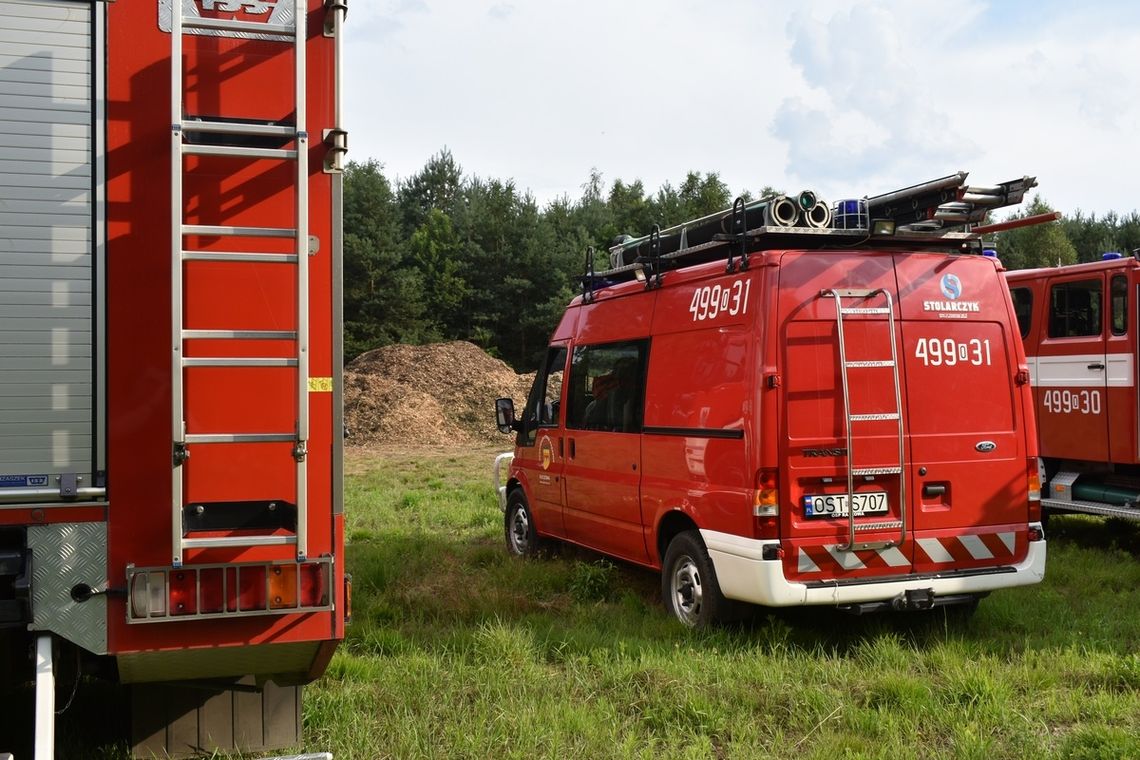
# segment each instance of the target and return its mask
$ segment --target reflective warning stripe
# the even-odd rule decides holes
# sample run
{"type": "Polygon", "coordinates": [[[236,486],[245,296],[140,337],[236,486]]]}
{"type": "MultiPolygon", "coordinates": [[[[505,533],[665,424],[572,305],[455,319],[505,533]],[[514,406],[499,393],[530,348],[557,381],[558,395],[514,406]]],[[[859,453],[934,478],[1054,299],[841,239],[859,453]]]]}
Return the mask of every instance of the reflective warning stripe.
{"type": "MultiPolygon", "coordinates": [[[[968,534],[953,536],[920,538],[916,540],[915,562],[919,564],[948,564],[963,562],[1013,558],[1016,546],[1016,533],[1012,531],[996,533],[968,534]]],[[[861,550],[854,552],[841,550],[839,544],[799,547],[797,553],[797,569],[800,574],[840,570],[844,571],[906,567],[911,565],[910,559],[897,547],[861,550]]]]}

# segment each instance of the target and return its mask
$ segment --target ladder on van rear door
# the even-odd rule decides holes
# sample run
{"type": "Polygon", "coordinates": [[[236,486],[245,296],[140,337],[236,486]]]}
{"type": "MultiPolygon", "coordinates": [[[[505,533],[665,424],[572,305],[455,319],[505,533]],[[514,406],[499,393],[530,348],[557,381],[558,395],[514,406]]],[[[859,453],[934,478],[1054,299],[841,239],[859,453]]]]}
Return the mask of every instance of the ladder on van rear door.
{"type": "MultiPolygon", "coordinates": [[[[173,439],[172,518],[172,565],[180,567],[187,549],[295,545],[298,562],[307,556],[307,480],[306,459],[309,430],[308,395],[309,290],[308,177],[308,135],[306,131],[306,70],[307,0],[279,0],[273,7],[292,5],[292,18],[283,23],[274,17],[265,22],[186,15],[186,9],[199,7],[177,1],[171,9],[171,72],[172,252],[171,275],[172,309],[172,427],[173,439]],[[291,455],[295,463],[296,503],[295,526],[290,536],[277,532],[188,538],[186,527],[187,462],[193,445],[276,444],[293,443],[291,455]],[[184,106],[183,37],[189,34],[208,34],[226,37],[251,37],[292,46],[294,75],[293,124],[213,115],[208,119],[188,118],[184,106]],[[228,157],[236,162],[264,159],[294,163],[295,218],[293,227],[252,227],[185,223],[183,196],[187,156],[228,157]],[[189,300],[207,295],[188,292],[183,282],[184,264],[203,261],[228,263],[249,262],[293,266],[296,276],[295,330],[188,329],[183,320],[189,300]],[[209,371],[218,367],[295,368],[295,428],[289,431],[187,433],[188,411],[184,386],[187,370],[209,371]],[[186,357],[187,343],[200,340],[292,341],[293,356],[276,358],[243,356],[186,357]],[[292,240],[291,253],[257,253],[235,243],[233,251],[195,250],[183,244],[186,237],[217,236],[241,240],[276,238],[292,240]],[[256,147],[256,143],[275,143],[277,147],[256,147]]],[[[267,509],[274,510],[277,503],[267,498],[267,509]]]]}
{"type": "Polygon", "coordinates": [[[888,290],[880,289],[824,289],[820,297],[834,298],[836,307],[837,337],[847,452],[847,496],[848,538],[847,543],[838,547],[841,551],[854,551],[867,549],[881,549],[900,545],[905,541],[907,529],[906,520],[907,507],[904,468],[905,458],[905,430],[901,407],[901,388],[892,295],[888,290]],[[900,520],[856,523],[854,505],[855,477],[897,476],[899,480],[899,508],[900,520]],[[886,316],[890,348],[890,359],[848,361],[844,331],[844,316],[886,316]],[[858,466],[853,445],[853,426],[859,424],[894,420],[897,426],[898,446],[898,465],[866,467],[858,466]],[[894,410],[867,413],[852,413],[848,371],[870,368],[890,368],[893,376],[894,410]],[[896,530],[900,531],[898,539],[866,542],[856,542],[857,532],[896,530]],[[873,306],[867,304],[881,295],[886,306],[873,306]],[[845,300],[858,300],[859,306],[843,306],[845,300]]]}

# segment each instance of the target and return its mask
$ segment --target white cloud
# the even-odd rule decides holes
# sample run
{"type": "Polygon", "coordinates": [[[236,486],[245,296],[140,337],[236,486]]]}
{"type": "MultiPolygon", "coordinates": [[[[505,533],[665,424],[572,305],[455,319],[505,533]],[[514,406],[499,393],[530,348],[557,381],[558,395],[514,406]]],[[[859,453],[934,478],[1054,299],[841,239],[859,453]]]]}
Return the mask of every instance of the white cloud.
{"type": "Polygon", "coordinates": [[[792,191],[812,187],[828,198],[878,193],[963,169],[982,184],[1037,173],[1043,195],[1061,209],[1132,210],[1130,178],[1140,167],[1131,147],[1140,112],[1129,96],[1140,84],[1140,70],[1128,58],[1140,41],[1140,9],[1118,2],[1080,8],[1055,1],[826,0],[795,5],[745,0],[678,0],[479,2],[464,0],[403,1],[354,5],[346,27],[345,113],[354,159],[377,157],[396,175],[409,176],[446,144],[469,173],[514,180],[545,201],[566,193],[576,197],[593,166],[610,178],[642,179],[650,190],[691,170],[719,172],[733,190],[757,190],[766,183],[792,191]]]}

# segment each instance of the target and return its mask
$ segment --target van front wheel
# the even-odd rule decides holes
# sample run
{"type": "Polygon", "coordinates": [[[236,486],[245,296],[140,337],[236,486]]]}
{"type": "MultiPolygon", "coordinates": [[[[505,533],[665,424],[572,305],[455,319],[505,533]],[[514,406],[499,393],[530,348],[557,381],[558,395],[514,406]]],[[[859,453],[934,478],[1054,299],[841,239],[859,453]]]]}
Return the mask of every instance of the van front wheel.
{"type": "Polygon", "coordinates": [[[667,549],[662,570],[662,593],[665,606],[681,623],[689,627],[698,628],[708,627],[721,620],[728,603],[721,593],[709,555],[697,531],[685,531],[673,538],[667,549]]]}
{"type": "Polygon", "coordinates": [[[505,538],[508,552],[513,555],[522,557],[536,555],[541,547],[539,538],[536,532],[533,518],[529,509],[526,498],[520,489],[515,489],[509,496],[504,520],[505,538]]]}

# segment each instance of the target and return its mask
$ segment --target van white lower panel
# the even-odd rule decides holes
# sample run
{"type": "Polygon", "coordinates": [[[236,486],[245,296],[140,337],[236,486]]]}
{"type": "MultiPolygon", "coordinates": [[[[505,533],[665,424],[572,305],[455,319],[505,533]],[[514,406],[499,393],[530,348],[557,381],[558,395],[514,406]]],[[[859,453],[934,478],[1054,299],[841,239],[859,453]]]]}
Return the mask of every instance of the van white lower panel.
{"type": "Polygon", "coordinates": [[[1031,542],[1025,559],[1010,572],[944,577],[931,577],[820,587],[787,580],[783,570],[783,560],[764,560],[761,555],[766,545],[779,545],[779,540],[758,540],[710,530],[700,530],[712,561],[721,591],[727,598],[772,607],[811,605],[839,605],[890,600],[910,590],[931,589],[935,596],[982,593],[999,589],[1038,583],[1045,577],[1046,541],[1031,542]]]}

